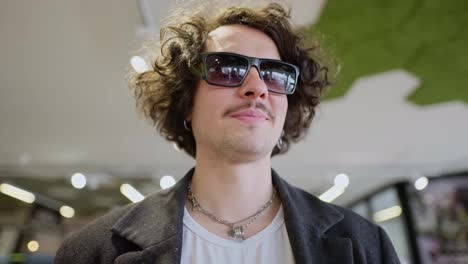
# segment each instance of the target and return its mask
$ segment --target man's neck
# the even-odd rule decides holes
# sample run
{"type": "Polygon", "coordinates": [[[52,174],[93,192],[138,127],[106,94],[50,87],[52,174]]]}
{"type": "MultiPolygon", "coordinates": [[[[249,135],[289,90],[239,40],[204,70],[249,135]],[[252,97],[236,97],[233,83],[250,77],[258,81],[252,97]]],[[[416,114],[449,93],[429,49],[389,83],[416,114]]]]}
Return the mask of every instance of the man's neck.
{"type": "Polygon", "coordinates": [[[271,198],[272,193],[271,166],[270,157],[268,157],[250,162],[237,163],[226,161],[219,159],[205,159],[197,157],[194,175],[192,182],[192,189],[202,207],[222,219],[233,222],[243,219],[253,214],[271,198]]]}

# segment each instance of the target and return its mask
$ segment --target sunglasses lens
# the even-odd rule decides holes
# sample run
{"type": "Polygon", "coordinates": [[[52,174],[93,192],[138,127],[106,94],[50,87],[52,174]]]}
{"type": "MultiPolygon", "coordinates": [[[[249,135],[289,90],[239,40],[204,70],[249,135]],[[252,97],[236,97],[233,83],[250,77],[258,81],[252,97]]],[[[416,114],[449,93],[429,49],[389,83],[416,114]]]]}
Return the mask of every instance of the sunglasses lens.
{"type": "Polygon", "coordinates": [[[244,58],[233,55],[221,54],[212,54],[206,57],[206,80],[210,83],[217,85],[226,86],[235,86],[239,85],[242,81],[246,73],[248,65],[248,61],[244,58]]]}
{"type": "Polygon", "coordinates": [[[263,61],[260,66],[261,70],[261,74],[262,78],[270,91],[279,93],[288,94],[292,93],[296,85],[296,73],[295,68],[289,65],[280,62],[272,61],[263,61]]]}

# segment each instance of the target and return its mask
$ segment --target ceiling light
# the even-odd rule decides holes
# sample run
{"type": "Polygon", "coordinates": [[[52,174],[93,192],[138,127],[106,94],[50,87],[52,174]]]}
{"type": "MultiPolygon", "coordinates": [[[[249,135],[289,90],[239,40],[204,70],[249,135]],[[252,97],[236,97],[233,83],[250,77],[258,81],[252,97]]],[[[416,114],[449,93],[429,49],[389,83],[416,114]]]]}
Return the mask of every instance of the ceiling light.
{"type": "Polygon", "coordinates": [[[125,183],[120,186],[120,192],[131,201],[134,203],[136,203],[142,201],[144,198],[144,196],[132,186],[129,184],[125,183]]]}
{"type": "Polygon", "coordinates": [[[339,174],[335,177],[334,182],[334,183],[336,186],[344,189],[345,188],[349,185],[349,177],[345,174],[339,174]]]}
{"type": "Polygon", "coordinates": [[[342,188],[336,185],[333,185],[331,188],[326,191],[321,195],[319,197],[321,200],[329,203],[333,201],[338,197],[344,193],[345,189],[346,188],[342,188]]]}
{"type": "Polygon", "coordinates": [[[33,203],[35,200],[35,195],[32,193],[19,188],[9,184],[3,183],[4,184],[0,184],[0,192],[27,203],[33,203]]]}
{"type": "Polygon", "coordinates": [[[160,186],[162,189],[166,189],[172,187],[176,182],[174,178],[174,177],[167,175],[165,176],[163,176],[160,181],[160,186]]]}
{"type": "Polygon", "coordinates": [[[337,174],[334,180],[334,185],[318,197],[323,201],[327,202],[331,202],[333,201],[341,195],[342,195],[349,184],[349,177],[345,174],[337,174]]]}
{"type": "Polygon", "coordinates": [[[71,207],[64,205],[60,207],[59,211],[62,216],[67,218],[71,218],[74,217],[75,213],[75,210],[71,207]]]}
{"type": "Polygon", "coordinates": [[[429,182],[427,177],[421,177],[417,179],[414,183],[414,187],[418,190],[422,190],[426,188],[428,184],[428,182],[429,182]]]}
{"type": "Polygon", "coordinates": [[[373,217],[374,221],[377,222],[382,222],[387,221],[391,219],[395,218],[401,215],[402,211],[402,208],[399,206],[393,206],[386,209],[384,209],[375,213],[373,217]]]}
{"type": "Polygon", "coordinates": [[[81,189],[85,187],[87,182],[86,176],[80,173],[75,173],[71,178],[71,183],[75,189],[81,189]]]}
{"type": "Polygon", "coordinates": [[[149,68],[148,67],[145,61],[142,57],[138,56],[133,56],[130,61],[131,64],[134,69],[137,73],[142,73],[148,71],[149,68]]]}
{"type": "Polygon", "coordinates": [[[39,243],[37,241],[33,240],[32,240],[27,243],[27,247],[30,252],[36,252],[39,248],[39,243]]]}

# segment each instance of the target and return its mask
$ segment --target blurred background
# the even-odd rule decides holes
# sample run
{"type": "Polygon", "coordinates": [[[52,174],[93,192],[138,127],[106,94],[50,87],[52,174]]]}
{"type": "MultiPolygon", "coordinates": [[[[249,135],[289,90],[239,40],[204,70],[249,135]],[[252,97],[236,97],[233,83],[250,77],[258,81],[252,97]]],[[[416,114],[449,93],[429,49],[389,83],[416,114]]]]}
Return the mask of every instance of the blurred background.
{"type": "MultiPolygon", "coordinates": [[[[283,156],[274,158],[273,166],[284,178],[329,202],[348,207],[384,227],[389,234],[403,263],[468,263],[468,51],[468,5],[462,0],[349,0],[345,1],[291,0],[293,22],[303,34],[315,34],[337,59],[340,66],[339,78],[320,108],[308,136],[283,156]]],[[[146,194],[172,186],[195,162],[160,136],[151,125],[136,113],[134,101],[126,86],[124,77],[129,66],[141,71],[148,67],[145,57],[133,56],[144,40],[158,35],[162,20],[182,1],[116,1],[0,0],[0,263],[50,263],[63,238],[111,209],[141,200],[146,194]]]]}

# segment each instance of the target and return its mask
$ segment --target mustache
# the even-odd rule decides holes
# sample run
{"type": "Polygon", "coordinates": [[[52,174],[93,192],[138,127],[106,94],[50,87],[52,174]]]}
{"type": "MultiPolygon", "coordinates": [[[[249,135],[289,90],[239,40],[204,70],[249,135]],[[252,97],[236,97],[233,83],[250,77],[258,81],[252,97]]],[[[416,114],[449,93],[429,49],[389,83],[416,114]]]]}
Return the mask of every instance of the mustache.
{"type": "Polygon", "coordinates": [[[248,101],[244,103],[237,106],[232,107],[226,110],[225,115],[226,116],[228,116],[242,110],[251,108],[258,109],[265,113],[270,119],[274,120],[275,116],[271,110],[266,107],[263,103],[255,101],[248,101]]]}

